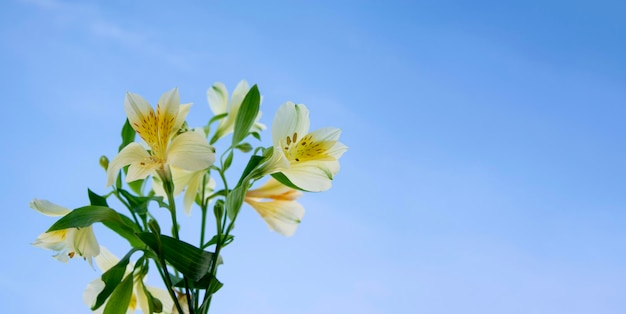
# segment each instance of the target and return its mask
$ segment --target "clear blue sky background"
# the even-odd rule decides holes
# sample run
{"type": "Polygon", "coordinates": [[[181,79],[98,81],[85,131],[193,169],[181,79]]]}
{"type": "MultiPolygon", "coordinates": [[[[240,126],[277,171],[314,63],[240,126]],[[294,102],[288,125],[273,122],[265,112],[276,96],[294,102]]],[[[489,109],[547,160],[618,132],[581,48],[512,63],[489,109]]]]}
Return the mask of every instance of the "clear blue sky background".
{"type": "MultiPolygon", "coordinates": [[[[226,249],[219,277],[225,284],[212,305],[217,313],[626,313],[626,163],[626,29],[624,1],[186,1],[176,2],[134,1],[6,0],[0,6],[0,79],[2,83],[4,149],[1,155],[4,211],[1,232],[4,256],[0,261],[0,291],[3,313],[88,313],[81,298],[84,287],[100,274],[78,259],[64,265],[51,258],[51,252],[29,246],[54,220],[28,209],[28,201],[37,196],[73,208],[87,204],[86,188],[105,194],[105,175],[98,165],[99,155],[113,156],[119,143],[119,130],[124,120],[123,99],[126,91],[138,93],[154,103],[164,91],[178,86],[183,102],[194,102],[188,123],[201,126],[211,115],[204,94],[215,81],[222,81],[232,90],[240,78],[258,84],[264,97],[262,121],[269,125],[278,106],[288,100],[306,104],[311,110],[312,127],[336,126],[343,129],[341,140],[351,148],[341,160],[342,168],[330,191],[301,198],[307,213],[295,236],[286,239],[270,231],[250,208],[245,209],[235,230],[236,241],[226,249]]],[[[118,255],[125,254],[125,243],[98,226],[97,238],[118,255]]],[[[200,217],[197,212],[180,223],[190,225],[200,217]]],[[[269,144],[270,132],[264,133],[264,144],[269,144]]],[[[183,234],[196,237],[190,226],[183,234]]]]}

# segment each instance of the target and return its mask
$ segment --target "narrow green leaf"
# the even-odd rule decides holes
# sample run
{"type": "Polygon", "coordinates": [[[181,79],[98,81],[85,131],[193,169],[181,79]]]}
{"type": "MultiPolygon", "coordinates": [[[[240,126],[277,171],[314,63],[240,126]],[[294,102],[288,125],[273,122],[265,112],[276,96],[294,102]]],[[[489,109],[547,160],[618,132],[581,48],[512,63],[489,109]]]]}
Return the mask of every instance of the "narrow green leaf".
{"type": "Polygon", "coordinates": [[[224,159],[223,171],[225,171],[229,168],[232,163],[234,153],[231,149],[230,151],[225,160],[224,159]]]}
{"type": "Polygon", "coordinates": [[[254,156],[251,156],[249,161],[245,168],[237,185],[238,186],[239,186],[245,181],[247,177],[252,171],[256,169],[259,164],[265,159],[265,157],[256,155],[252,155],[254,156]]]}
{"type": "Polygon", "coordinates": [[[144,179],[140,179],[138,180],[137,180],[130,182],[127,183],[131,190],[136,193],[138,194],[142,194],[141,192],[145,181],[144,179]]]}
{"type": "Polygon", "coordinates": [[[244,153],[247,153],[251,151],[252,149],[252,145],[248,143],[241,143],[234,147],[244,153]]]}
{"type": "Polygon", "coordinates": [[[106,200],[107,199],[93,192],[89,189],[88,190],[88,195],[90,200],[90,204],[96,206],[101,206],[108,207],[108,205],[106,200]]]}
{"type": "Polygon", "coordinates": [[[104,273],[101,277],[102,281],[105,283],[105,287],[100,293],[97,297],[95,305],[91,309],[95,310],[101,306],[110,296],[121,281],[126,271],[127,266],[129,262],[130,256],[137,250],[133,249],[124,256],[116,265],[112,267],[104,273]]]}
{"type": "Polygon", "coordinates": [[[228,195],[226,199],[226,212],[228,217],[231,221],[235,219],[243,203],[245,195],[247,191],[247,186],[242,185],[237,187],[231,191],[228,195]]]}
{"type": "Polygon", "coordinates": [[[167,207],[167,204],[163,202],[163,197],[159,196],[136,196],[125,190],[119,189],[120,194],[126,199],[131,207],[130,209],[135,212],[141,215],[145,215],[148,210],[148,206],[150,201],[154,201],[158,203],[162,207],[167,207]]]}
{"type": "Polygon", "coordinates": [[[255,121],[259,111],[261,97],[256,83],[248,92],[243,100],[236,117],[235,122],[232,140],[232,145],[235,146],[245,138],[248,134],[255,121]]]}
{"type": "Polygon", "coordinates": [[[118,213],[114,210],[110,208],[102,206],[85,206],[73,210],[69,213],[60,219],[48,229],[48,232],[70,228],[78,228],[90,226],[95,223],[100,222],[109,228],[128,240],[133,247],[143,247],[143,244],[136,238],[135,233],[139,231],[139,228],[127,217],[118,213]]]}
{"type": "Polygon", "coordinates": [[[297,190],[305,191],[307,191],[297,186],[293,183],[282,173],[278,172],[279,173],[275,173],[271,174],[272,177],[281,183],[286,186],[297,190]]]}
{"type": "Polygon", "coordinates": [[[133,275],[129,274],[115,289],[111,295],[104,309],[103,314],[124,314],[127,312],[130,301],[131,301],[133,288],[133,275]]]}
{"type": "Polygon", "coordinates": [[[127,118],[121,132],[122,142],[120,146],[118,151],[120,151],[126,146],[134,141],[136,132],[135,131],[130,124],[127,118]]]}
{"type": "Polygon", "coordinates": [[[261,137],[259,132],[253,131],[255,132],[250,132],[251,135],[258,140],[261,141],[261,137]]]}
{"type": "Polygon", "coordinates": [[[137,235],[142,241],[159,254],[171,265],[177,270],[193,281],[197,281],[207,274],[212,259],[213,253],[207,252],[185,242],[163,235],[159,235],[161,247],[159,249],[159,244],[153,233],[142,232],[137,235]]]}
{"type": "MultiPolygon", "coordinates": [[[[219,236],[218,235],[214,235],[208,242],[203,245],[203,248],[209,247],[210,246],[216,244],[219,238],[219,236]]],[[[222,246],[224,247],[232,242],[234,238],[234,236],[229,234],[223,241],[223,245],[222,246]]]]}

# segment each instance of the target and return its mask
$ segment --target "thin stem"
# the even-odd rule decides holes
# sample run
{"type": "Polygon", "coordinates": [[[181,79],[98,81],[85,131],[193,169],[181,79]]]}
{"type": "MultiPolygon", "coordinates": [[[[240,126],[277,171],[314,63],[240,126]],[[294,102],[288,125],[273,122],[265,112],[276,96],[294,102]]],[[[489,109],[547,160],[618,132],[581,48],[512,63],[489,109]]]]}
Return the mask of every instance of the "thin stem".
{"type": "Polygon", "coordinates": [[[136,214],[131,208],[130,204],[129,204],[120,196],[118,191],[117,190],[113,190],[113,193],[120,202],[127,207],[133,218],[133,219],[138,227],[142,230],[146,230],[146,225],[142,226],[137,218],[136,214]]]}
{"type": "MultiPolygon", "coordinates": [[[[173,193],[174,189],[173,182],[171,182],[164,180],[163,185],[164,189],[166,192],[168,200],[168,204],[172,220],[172,232],[175,239],[179,240],[178,224],[176,216],[176,206],[173,193]]],[[[185,285],[185,294],[187,298],[188,306],[189,306],[190,314],[194,313],[193,303],[190,293],[188,278],[184,275],[183,278],[185,285]]]]}

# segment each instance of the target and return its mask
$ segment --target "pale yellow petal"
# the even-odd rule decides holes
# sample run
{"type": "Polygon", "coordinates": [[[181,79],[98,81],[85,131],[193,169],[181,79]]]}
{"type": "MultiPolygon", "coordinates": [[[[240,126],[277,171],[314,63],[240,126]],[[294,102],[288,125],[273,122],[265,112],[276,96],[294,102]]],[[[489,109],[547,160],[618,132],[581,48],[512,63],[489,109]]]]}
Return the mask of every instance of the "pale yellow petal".
{"type": "Polygon", "coordinates": [[[77,254],[83,257],[92,265],[92,258],[100,253],[100,247],[95,237],[92,226],[81,228],[76,230],[74,236],[74,248],[77,254]]]}
{"type": "Polygon", "coordinates": [[[70,212],[70,210],[66,208],[53,203],[46,200],[40,200],[35,198],[34,200],[29,203],[29,206],[42,214],[49,216],[63,216],[70,212]]]}
{"type": "Polygon", "coordinates": [[[232,95],[231,100],[229,111],[235,117],[245,97],[250,90],[250,86],[246,80],[241,80],[237,85],[234,90],[232,95]]]}
{"type": "Polygon", "coordinates": [[[246,197],[249,197],[263,199],[288,200],[295,200],[301,196],[302,192],[296,190],[288,187],[284,185],[278,181],[272,178],[270,178],[266,183],[257,189],[250,190],[246,193],[246,197]]]}
{"type": "Polygon", "coordinates": [[[283,235],[288,237],[294,234],[300,222],[304,215],[305,210],[300,204],[294,201],[280,201],[260,202],[246,197],[246,202],[252,206],[261,216],[268,225],[270,229],[283,235]]]}
{"type": "Polygon", "coordinates": [[[157,115],[159,130],[159,138],[169,137],[174,130],[174,126],[177,121],[177,116],[179,112],[180,102],[180,98],[177,87],[171,90],[166,92],[161,96],[157,105],[157,115]]]}
{"type": "Polygon", "coordinates": [[[176,117],[176,121],[173,128],[172,132],[175,133],[181,128],[190,110],[191,104],[192,103],[187,103],[189,104],[181,104],[179,108],[179,111],[176,117]]]}
{"type": "Polygon", "coordinates": [[[195,132],[185,132],[175,137],[170,146],[167,153],[168,163],[173,166],[190,171],[195,171],[208,168],[215,160],[214,148],[199,134],[195,132]]]}
{"type": "Polygon", "coordinates": [[[187,215],[190,215],[193,204],[196,196],[202,184],[202,181],[206,172],[205,170],[201,170],[193,172],[189,181],[184,195],[183,204],[184,210],[187,215]]]}
{"type": "Polygon", "coordinates": [[[124,107],[130,124],[135,130],[141,133],[142,129],[138,129],[138,127],[150,121],[146,121],[155,117],[154,111],[151,105],[142,97],[140,95],[127,92],[124,103],[124,107]]]}
{"type": "Polygon", "coordinates": [[[131,164],[130,164],[126,178],[126,182],[130,182],[135,181],[140,179],[144,179],[151,174],[157,169],[158,169],[160,165],[154,162],[136,162],[131,164]]]}
{"type": "Polygon", "coordinates": [[[38,247],[57,251],[61,251],[67,249],[67,244],[66,240],[69,234],[72,229],[61,229],[63,230],[58,230],[44,233],[40,234],[37,238],[31,245],[38,247]]]}
{"type": "MultiPolygon", "coordinates": [[[[90,308],[96,304],[97,300],[97,296],[103,291],[105,287],[105,283],[100,279],[102,278],[97,278],[89,283],[83,293],[83,300],[86,305],[90,308]]],[[[103,309],[104,309],[104,305],[102,305],[93,313],[102,313],[103,309]]]]}
{"type": "Polygon", "coordinates": [[[281,150],[290,145],[294,142],[294,133],[295,135],[295,141],[307,134],[310,126],[309,116],[309,112],[305,105],[297,105],[292,102],[287,102],[279,108],[275,116],[272,127],[272,137],[274,148],[280,147],[281,150]]]}
{"type": "Polygon", "coordinates": [[[332,186],[332,179],[333,175],[329,169],[320,164],[309,163],[307,164],[303,163],[303,164],[292,165],[292,167],[281,172],[295,185],[306,191],[315,192],[319,192],[327,190],[332,186]]]}
{"type": "Polygon", "coordinates": [[[149,162],[150,156],[148,152],[140,144],[133,142],[128,145],[123,149],[119,153],[109,164],[107,171],[107,182],[106,186],[109,186],[113,184],[115,180],[120,169],[127,165],[134,163],[149,162]]]}
{"type": "Polygon", "coordinates": [[[207,90],[207,98],[210,108],[214,115],[222,114],[227,112],[228,100],[228,92],[226,86],[220,82],[216,82],[212,87],[207,90]]]}
{"type": "Polygon", "coordinates": [[[101,269],[102,273],[107,271],[114,266],[119,262],[119,258],[118,258],[104,246],[100,246],[100,253],[94,258],[97,266],[101,269]]]}
{"type": "Polygon", "coordinates": [[[144,290],[145,288],[144,284],[142,279],[138,278],[140,279],[136,279],[136,283],[134,289],[134,293],[137,299],[137,304],[138,302],[139,308],[144,313],[150,313],[150,307],[149,303],[148,298],[144,290]]]}

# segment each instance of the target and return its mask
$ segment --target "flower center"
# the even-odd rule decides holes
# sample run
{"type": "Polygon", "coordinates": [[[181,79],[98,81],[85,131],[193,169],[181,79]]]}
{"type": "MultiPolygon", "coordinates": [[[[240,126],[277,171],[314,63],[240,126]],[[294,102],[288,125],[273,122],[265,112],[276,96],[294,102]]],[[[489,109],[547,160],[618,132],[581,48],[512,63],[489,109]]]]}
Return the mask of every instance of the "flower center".
{"type": "Polygon", "coordinates": [[[311,135],[307,135],[298,140],[298,134],[294,133],[291,137],[286,137],[285,140],[284,151],[287,158],[291,163],[296,162],[296,163],[314,160],[326,160],[333,158],[328,154],[328,150],[335,144],[335,141],[315,141],[311,135]]]}

